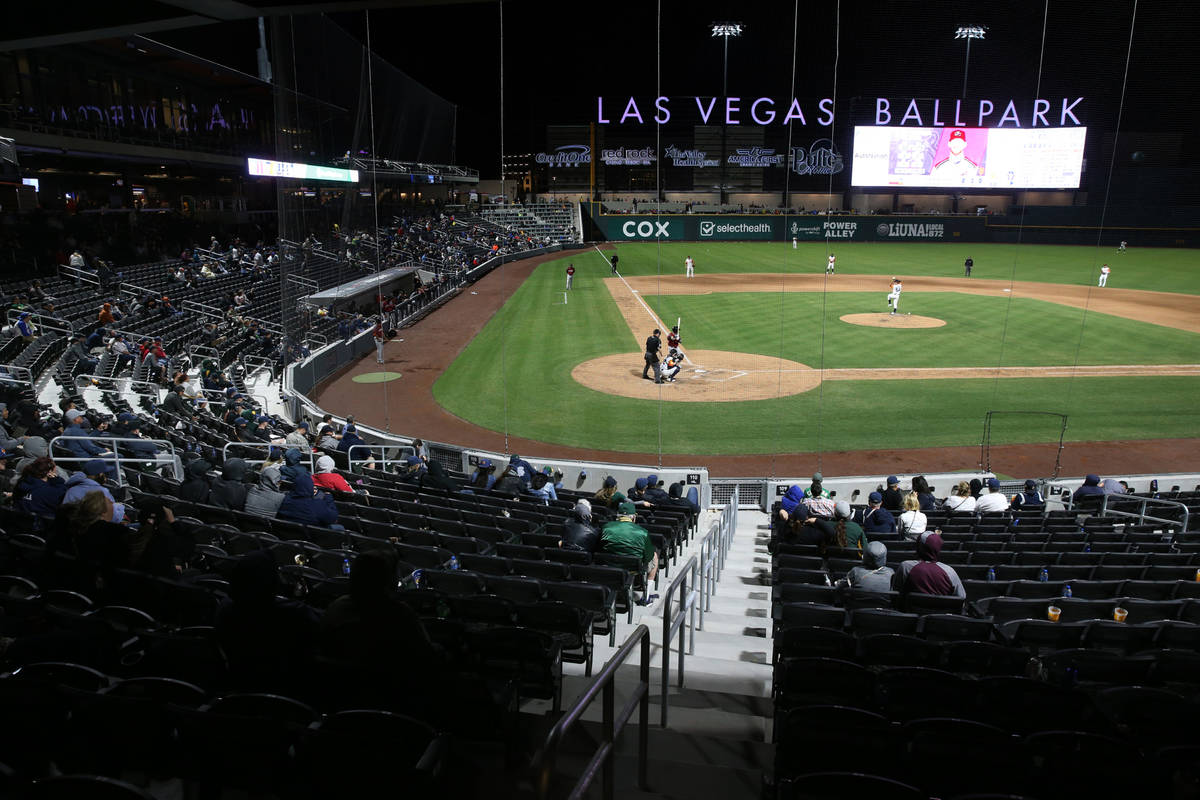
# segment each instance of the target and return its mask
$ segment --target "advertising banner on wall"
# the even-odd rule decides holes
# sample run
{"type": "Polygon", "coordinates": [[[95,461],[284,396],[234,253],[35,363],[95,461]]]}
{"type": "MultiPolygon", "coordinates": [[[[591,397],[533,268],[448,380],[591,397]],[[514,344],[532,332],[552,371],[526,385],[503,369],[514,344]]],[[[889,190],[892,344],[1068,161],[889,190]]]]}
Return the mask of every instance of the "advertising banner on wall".
{"type": "Polygon", "coordinates": [[[595,217],[596,224],[609,241],[790,241],[794,238],[800,241],[909,241],[926,242],[949,241],[970,242],[991,241],[992,235],[988,228],[989,217],[906,216],[902,217],[872,216],[810,216],[794,217],[738,214],[720,215],[698,215],[599,215],[595,217]]]}

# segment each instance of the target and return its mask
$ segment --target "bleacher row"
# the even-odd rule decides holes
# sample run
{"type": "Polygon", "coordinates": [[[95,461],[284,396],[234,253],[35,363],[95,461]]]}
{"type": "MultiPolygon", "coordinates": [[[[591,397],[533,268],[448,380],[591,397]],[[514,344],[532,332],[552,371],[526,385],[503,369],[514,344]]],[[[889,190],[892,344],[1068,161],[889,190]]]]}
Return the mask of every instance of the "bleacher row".
{"type": "MultiPolygon", "coordinates": [[[[966,598],[899,591],[869,592],[836,584],[861,558],[856,550],[789,544],[772,537],[774,660],[774,794],[780,798],[1124,797],[1139,796],[1190,796],[1200,782],[1200,736],[1194,723],[1200,700],[1200,542],[1178,526],[1126,525],[1081,510],[955,518],[931,513],[928,528],[944,538],[939,561],[953,567],[965,588],[966,598]]],[[[887,547],[889,568],[918,557],[914,544],[895,534],[867,534],[887,547]]],[[[1182,493],[1179,500],[1193,504],[1200,494],[1182,493]]]]}
{"type": "Polygon", "coordinates": [[[484,206],[481,210],[482,217],[492,223],[513,231],[519,231],[539,241],[548,239],[553,242],[564,242],[573,241],[578,237],[574,228],[574,218],[571,205],[556,203],[532,203],[521,205],[495,206],[484,206]]]}

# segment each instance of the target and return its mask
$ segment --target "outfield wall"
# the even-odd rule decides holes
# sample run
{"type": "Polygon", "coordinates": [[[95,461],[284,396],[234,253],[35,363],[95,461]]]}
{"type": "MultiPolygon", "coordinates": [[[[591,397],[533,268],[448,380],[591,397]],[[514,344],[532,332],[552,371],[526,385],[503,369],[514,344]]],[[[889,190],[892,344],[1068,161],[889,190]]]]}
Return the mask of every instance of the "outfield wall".
{"type": "MultiPolygon", "coordinates": [[[[1160,226],[1102,226],[1091,214],[1065,209],[1036,209],[1021,214],[977,216],[923,215],[832,215],[702,214],[621,215],[595,214],[590,217],[600,238],[610,241],[695,241],[818,241],[1012,243],[1094,245],[1099,241],[1108,246],[1127,239],[1132,246],[1200,247],[1200,227],[1177,227],[1179,220],[1163,218],[1160,226]]],[[[585,213],[594,211],[585,205],[585,213]]]]}

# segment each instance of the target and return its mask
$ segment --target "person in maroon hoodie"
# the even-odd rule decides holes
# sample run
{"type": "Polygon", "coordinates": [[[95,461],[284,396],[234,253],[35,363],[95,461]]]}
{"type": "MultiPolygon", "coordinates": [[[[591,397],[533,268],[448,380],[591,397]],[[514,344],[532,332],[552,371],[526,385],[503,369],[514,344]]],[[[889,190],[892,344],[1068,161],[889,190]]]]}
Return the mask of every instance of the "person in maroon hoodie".
{"type": "Polygon", "coordinates": [[[902,562],[894,577],[894,585],[902,593],[916,592],[925,594],[954,596],[965,599],[965,589],[955,570],[939,561],[943,542],[939,533],[927,533],[920,537],[916,545],[917,559],[902,562]]]}

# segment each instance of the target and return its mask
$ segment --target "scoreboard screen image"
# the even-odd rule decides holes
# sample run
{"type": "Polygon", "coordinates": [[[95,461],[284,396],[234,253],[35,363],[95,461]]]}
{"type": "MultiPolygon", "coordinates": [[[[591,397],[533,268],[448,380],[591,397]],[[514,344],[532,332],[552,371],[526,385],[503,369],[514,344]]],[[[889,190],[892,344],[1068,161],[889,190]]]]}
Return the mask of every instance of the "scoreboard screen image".
{"type": "Polygon", "coordinates": [[[998,128],[856,126],[853,145],[852,185],[866,187],[902,186],[918,188],[958,187],[1008,189],[1056,189],[1079,188],[1087,127],[1022,129],[998,128]]]}

